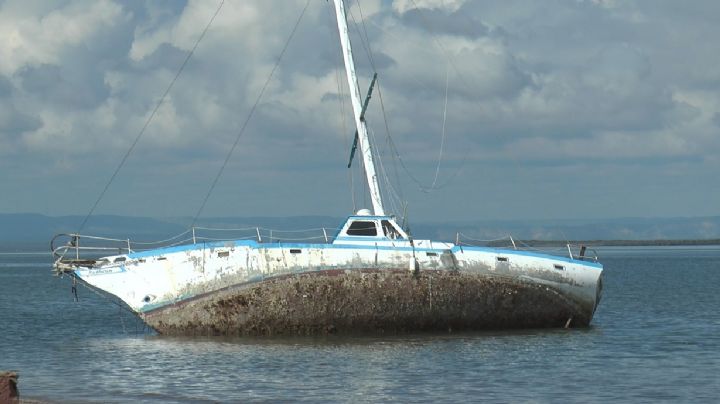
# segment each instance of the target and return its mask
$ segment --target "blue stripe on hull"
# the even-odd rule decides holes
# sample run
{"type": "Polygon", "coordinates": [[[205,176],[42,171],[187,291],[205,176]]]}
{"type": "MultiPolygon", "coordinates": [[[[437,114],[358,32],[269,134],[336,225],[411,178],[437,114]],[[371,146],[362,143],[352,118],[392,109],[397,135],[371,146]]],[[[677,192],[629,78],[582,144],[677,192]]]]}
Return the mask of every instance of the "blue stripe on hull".
{"type": "MultiPolygon", "coordinates": [[[[217,242],[198,244],[191,244],[132,253],[127,256],[132,259],[163,255],[172,253],[195,250],[219,248],[246,247],[253,249],[285,249],[289,248],[310,249],[339,249],[374,250],[410,252],[430,252],[441,253],[447,249],[428,248],[364,245],[366,244],[335,244],[321,243],[317,244],[299,243],[264,243],[260,244],[252,240],[234,240],[236,241],[217,242]]],[[[602,269],[602,264],[595,262],[580,260],[538,252],[487,247],[465,246],[455,246],[450,250],[455,254],[467,251],[482,252],[496,254],[525,256],[548,259],[602,269]]]]}

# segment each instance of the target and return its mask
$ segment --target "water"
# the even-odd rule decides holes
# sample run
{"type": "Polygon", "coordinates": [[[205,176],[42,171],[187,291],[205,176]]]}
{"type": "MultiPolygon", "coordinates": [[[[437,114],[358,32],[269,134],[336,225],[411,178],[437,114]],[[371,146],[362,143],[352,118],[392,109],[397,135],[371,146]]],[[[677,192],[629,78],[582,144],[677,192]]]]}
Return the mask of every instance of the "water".
{"type": "Polygon", "coordinates": [[[720,247],[685,247],[681,248],[608,248],[598,250],[606,267],[604,296],[591,328],[580,330],[533,330],[513,332],[367,337],[291,338],[279,339],[165,338],[148,333],[136,319],[84,288],[79,288],[79,304],[72,299],[70,280],[50,276],[50,257],[46,254],[0,254],[0,368],[20,372],[20,390],[24,397],[60,402],[205,402],[290,401],[375,402],[498,401],[502,402],[715,401],[720,395],[720,247]]]}

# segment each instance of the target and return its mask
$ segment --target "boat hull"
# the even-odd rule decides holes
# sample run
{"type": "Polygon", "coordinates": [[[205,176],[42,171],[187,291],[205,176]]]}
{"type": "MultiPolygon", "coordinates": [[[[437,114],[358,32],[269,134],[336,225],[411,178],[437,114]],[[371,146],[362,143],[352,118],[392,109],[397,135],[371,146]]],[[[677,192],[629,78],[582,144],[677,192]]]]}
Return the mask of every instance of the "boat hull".
{"type": "Polygon", "coordinates": [[[518,250],[457,246],[446,243],[420,242],[404,245],[399,242],[354,244],[297,244],[232,241],[209,244],[188,245],[108,257],[91,264],[55,264],[61,269],[94,288],[118,298],[160,334],[175,335],[303,335],[337,333],[398,333],[402,332],[588,326],[600,299],[602,266],[595,262],[518,250]]]}
{"type": "Polygon", "coordinates": [[[414,273],[404,269],[365,269],[361,270],[327,270],[296,274],[228,288],[142,314],[145,322],[160,333],[167,335],[301,335],[367,333],[397,333],[427,331],[441,331],[586,326],[591,322],[593,307],[584,307],[552,287],[508,276],[441,270],[428,270],[414,273]]]}

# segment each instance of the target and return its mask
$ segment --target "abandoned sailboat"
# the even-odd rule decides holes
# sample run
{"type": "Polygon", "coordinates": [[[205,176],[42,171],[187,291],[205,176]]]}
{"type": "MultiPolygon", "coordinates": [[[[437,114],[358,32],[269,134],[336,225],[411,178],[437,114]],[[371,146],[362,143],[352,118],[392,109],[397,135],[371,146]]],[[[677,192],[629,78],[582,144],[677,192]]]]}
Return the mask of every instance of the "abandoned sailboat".
{"type": "Polygon", "coordinates": [[[104,257],[82,256],[99,250],[93,242],[102,239],[72,234],[57,235],[50,245],[56,257],[54,270],[118,299],[160,334],[205,335],[210,334],[245,335],[383,332],[540,327],[585,326],[590,323],[600,298],[602,265],[582,255],[563,257],[522,250],[467,246],[456,243],[412,239],[384,209],[363,114],[342,0],[334,0],[359,143],[374,212],[363,210],[349,217],[333,236],[326,235],[322,243],[290,243],[258,238],[207,242],[193,238],[189,243],[141,251],[133,249],[131,242],[118,254],[104,257]],[[55,242],[67,237],[67,243],[56,247],[55,242]]]}

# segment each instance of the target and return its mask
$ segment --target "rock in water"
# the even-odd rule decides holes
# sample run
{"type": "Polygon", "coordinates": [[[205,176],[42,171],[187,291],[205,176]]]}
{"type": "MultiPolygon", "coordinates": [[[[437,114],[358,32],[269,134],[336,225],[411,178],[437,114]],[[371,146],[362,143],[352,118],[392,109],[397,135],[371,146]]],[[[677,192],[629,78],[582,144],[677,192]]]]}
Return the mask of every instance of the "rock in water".
{"type": "Polygon", "coordinates": [[[19,403],[19,395],[17,387],[18,374],[15,372],[4,371],[0,371],[0,403],[8,403],[10,404],[19,403]]]}

